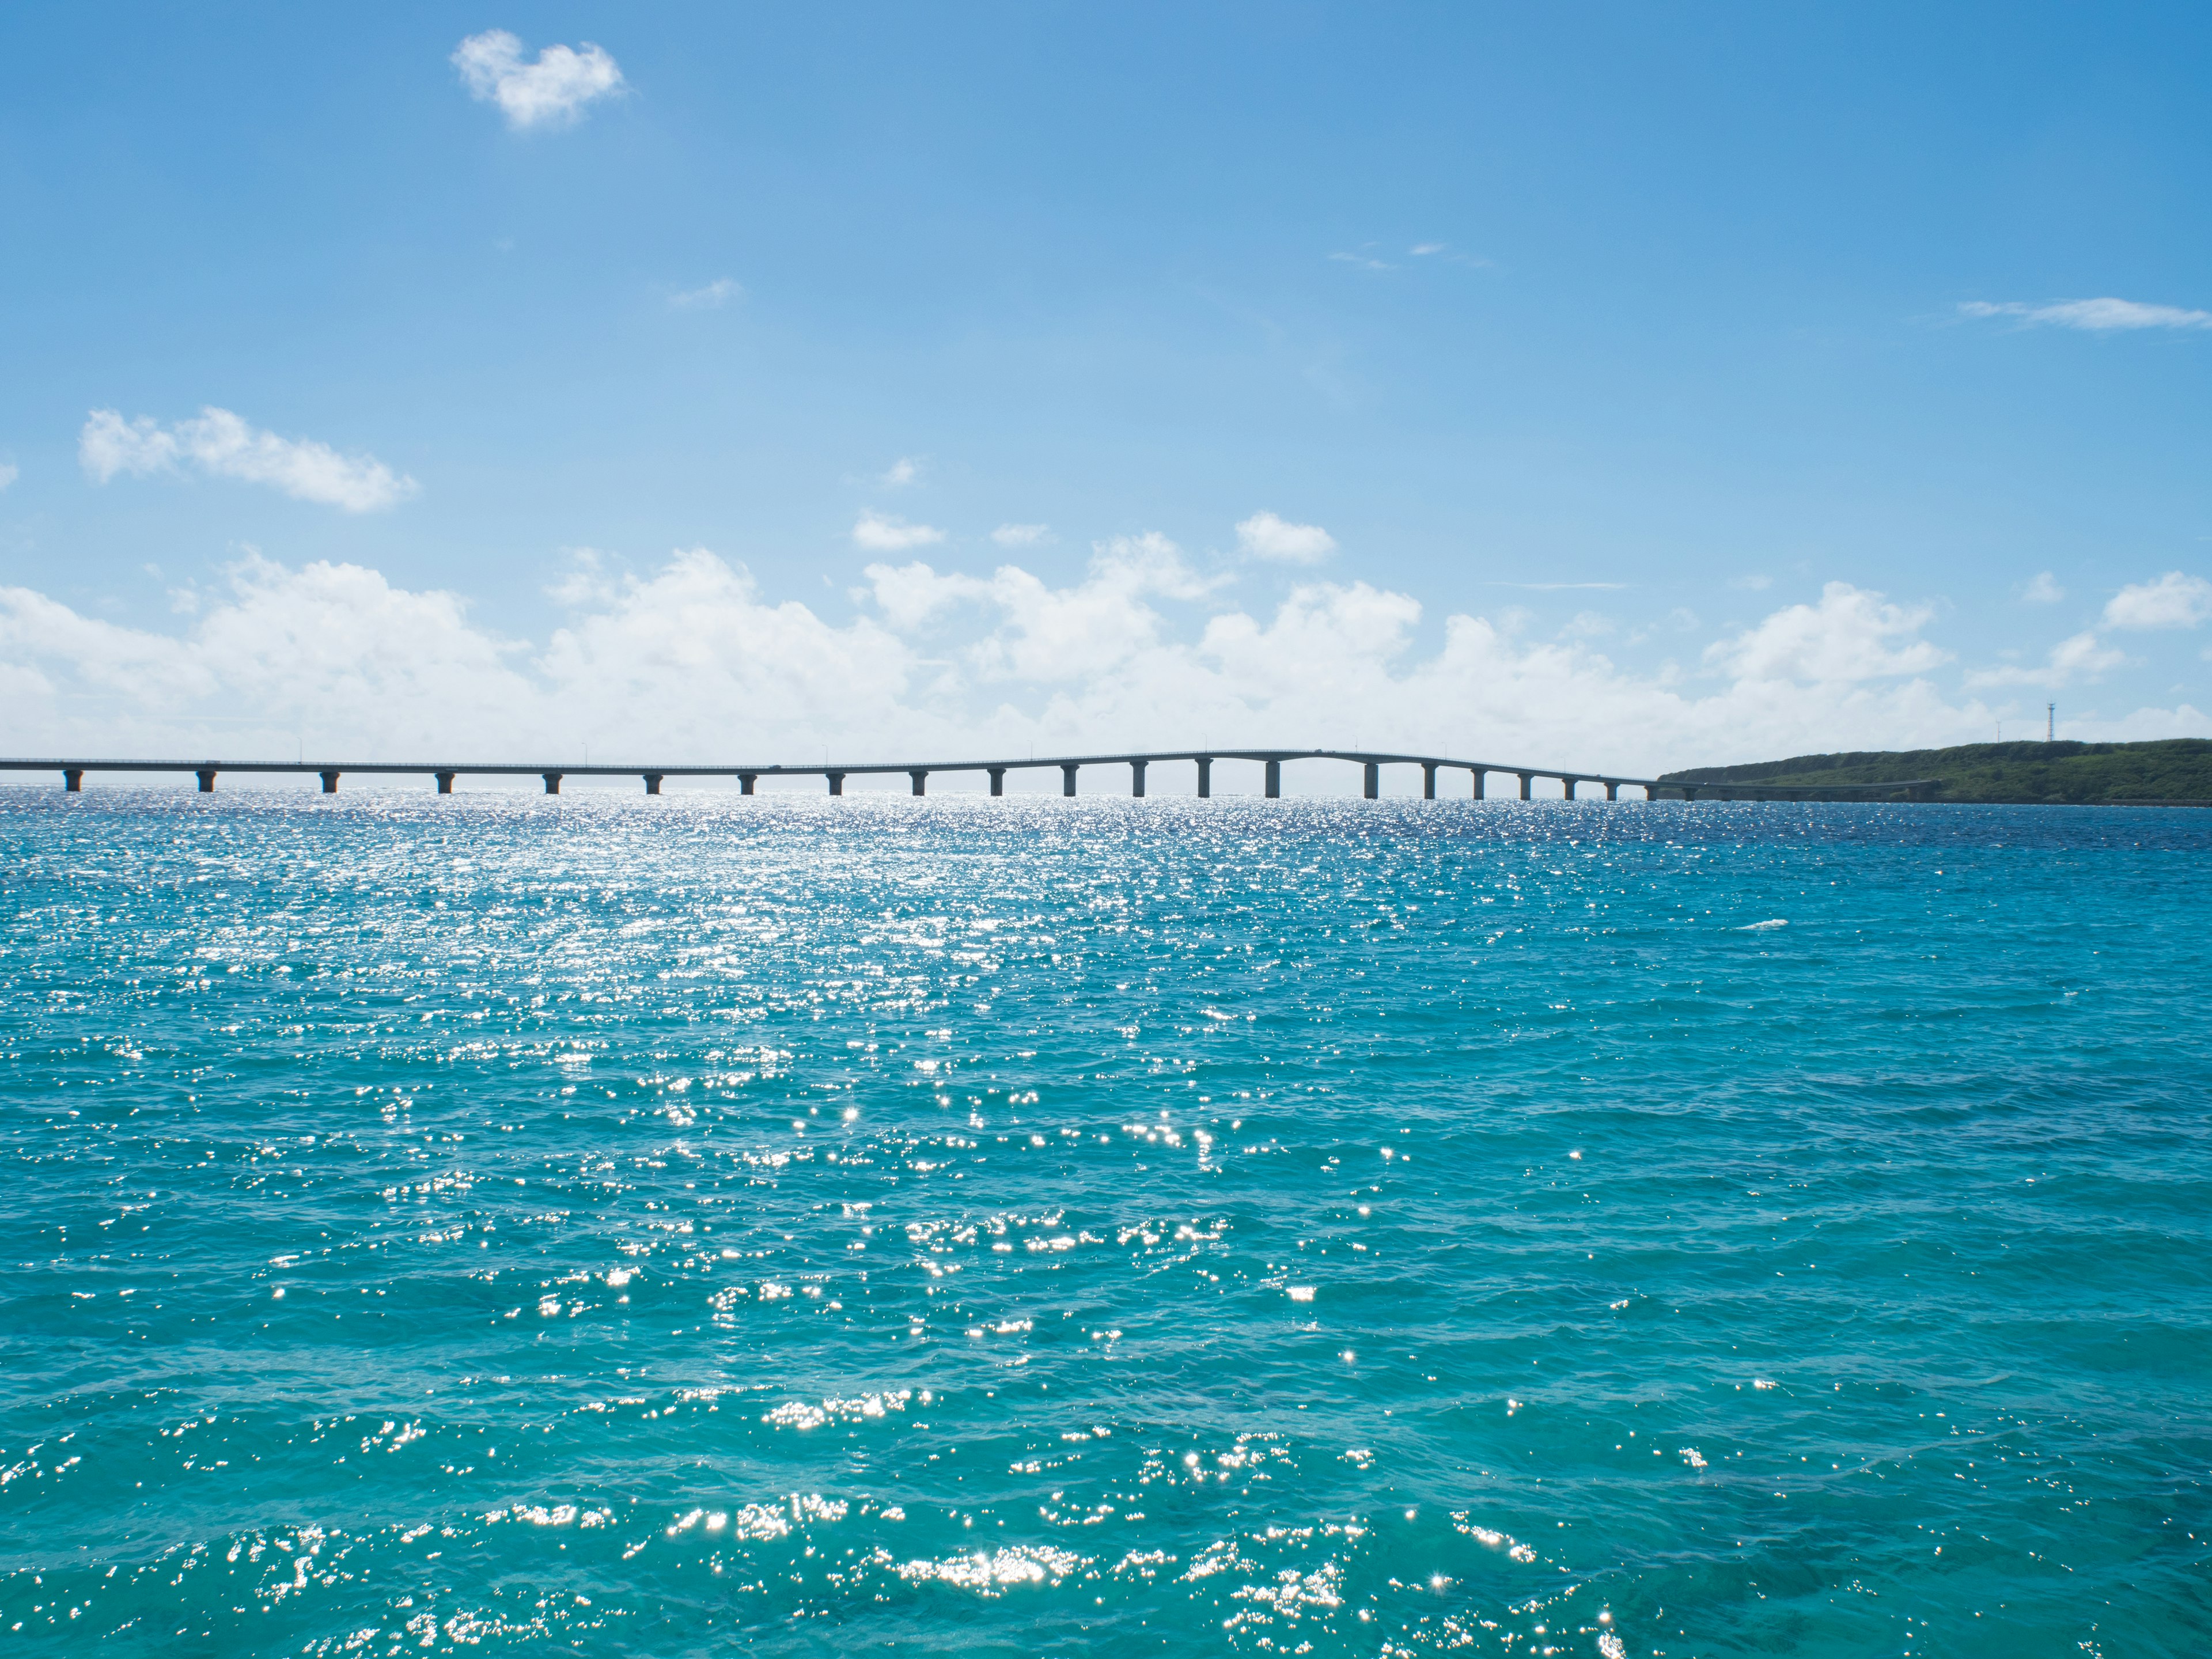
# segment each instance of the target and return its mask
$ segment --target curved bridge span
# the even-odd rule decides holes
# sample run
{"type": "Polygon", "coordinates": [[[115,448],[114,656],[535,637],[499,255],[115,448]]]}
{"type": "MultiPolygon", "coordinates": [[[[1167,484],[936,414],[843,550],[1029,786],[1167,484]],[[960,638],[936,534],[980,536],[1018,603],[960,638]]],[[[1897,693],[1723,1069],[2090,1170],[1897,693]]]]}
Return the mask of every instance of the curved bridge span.
{"type": "Polygon", "coordinates": [[[1194,763],[1199,797],[1212,795],[1212,765],[1219,759],[1257,763],[1264,767],[1265,796],[1280,797],[1283,766],[1291,761],[1327,760],[1362,766],[1365,799],[1378,799],[1382,767],[1419,767],[1425,799],[1437,799],[1439,774],[1469,774],[1469,799],[1484,799],[1492,775],[1517,780],[1517,799],[1529,800],[1537,779],[1559,781],[1565,799],[1577,800],[1580,786],[1602,787],[1606,801],[1618,800],[1621,787],[1640,790],[1647,801],[1661,799],[1662,791],[1680,799],[1863,799],[1876,793],[1889,798],[1925,799],[1940,781],[1926,780],[1874,786],[1771,787],[1673,781],[1444,757],[1352,750],[1203,749],[948,762],[695,765],[290,762],[70,758],[0,758],[0,771],[59,773],[68,793],[80,792],[84,776],[92,773],[193,774],[201,793],[212,793],[222,774],[317,775],[325,793],[336,793],[343,775],[425,776],[434,780],[438,793],[452,793],[456,778],[538,776],[547,793],[558,794],[564,777],[635,777],[655,796],[669,777],[735,778],[748,796],[763,778],[821,778],[831,796],[842,795],[848,777],[905,775],[919,797],[933,773],[987,775],[992,796],[1003,795],[1008,772],[1060,770],[1064,796],[1077,795],[1079,775],[1084,768],[1127,768],[1132,796],[1146,796],[1149,768],[1160,764],[1194,763]]]}

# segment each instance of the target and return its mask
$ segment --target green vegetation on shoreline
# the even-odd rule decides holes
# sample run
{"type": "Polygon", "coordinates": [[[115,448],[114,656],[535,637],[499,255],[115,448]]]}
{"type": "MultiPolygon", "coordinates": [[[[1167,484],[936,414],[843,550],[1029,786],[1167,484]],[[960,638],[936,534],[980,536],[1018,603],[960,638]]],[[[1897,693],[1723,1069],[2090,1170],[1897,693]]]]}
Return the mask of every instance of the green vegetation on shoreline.
{"type": "Polygon", "coordinates": [[[2137,743],[2014,742],[1972,744],[1939,750],[1838,753],[1729,767],[1697,769],[1662,775],[1662,783],[1753,785],[1766,787],[1860,786],[1920,779],[1941,780],[1933,799],[1949,801],[2019,804],[2119,804],[2158,801],[2212,802],[2212,739],[2171,739],[2137,743]]]}

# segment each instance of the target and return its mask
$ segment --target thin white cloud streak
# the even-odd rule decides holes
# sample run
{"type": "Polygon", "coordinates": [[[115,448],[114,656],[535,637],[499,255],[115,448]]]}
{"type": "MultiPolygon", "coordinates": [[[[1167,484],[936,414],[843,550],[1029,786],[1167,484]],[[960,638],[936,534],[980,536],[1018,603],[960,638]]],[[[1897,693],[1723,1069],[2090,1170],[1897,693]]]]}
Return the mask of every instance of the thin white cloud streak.
{"type": "Polygon", "coordinates": [[[2056,326],[2092,332],[2131,331],[2154,329],[2212,330],[2212,312],[2102,297],[2039,305],[2014,302],[1971,301],[1960,305],[1960,314],[1975,319],[2010,318],[2030,325],[2056,326]]]}
{"type": "Polygon", "coordinates": [[[1049,527],[1047,524],[1006,523],[996,527],[991,533],[992,541],[1001,547],[1030,546],[1050,539],[1049,527]]]}
{"type": "Polygon", "coordinates": [[[716,309],[744,296],[745,289],[733,279],[721,276],[697,289],[678,292],[670,295],[668,304],[672,308],[683,310],[716,309]]]}
{"type": "Polygon", "coordinates": [[[2124,586],[2105,606],[2104,621],[2107,627],[2133,629],[2158,629],[2196,627],[2212,616],[2212,582],[2174,570],[2151,581],[2124,586]]]}
{"type": "Polygon", "coordinates": [[[522,41],[507,30],[493,29],[464,39],[451,58],[473,99],[497,105],[513,129],[526,130],[541,125],[574,123],[588,104],[621,90],[625,83],[617,63],[603,48],[587,42],[580,52],[561,44],[544,47],[534,62],[524,62],[522,41]]]}
{"type": "Polygon", "coordinates": [[[900,518],[864,509],[858,517],[851,534],[856,546],[871,552],[895,552],[943,542],[946,532],[930,526],[909,523],[900,518]]]}
{"type": "MultiPolygon", "coordinates": [[[[648,574],[614,576],[587,558],[556,590],[570,618],[538,641],[508,639],[476,622],[459,594],[407,590],[358,565],[240,560],[167,631],[105,623],[30,588],[0,588],[0,683],[15,750],[289,757],[297,749],[368,759],[536,760],[594,757],[651,761],[813,760],[1127,747],[1349,744],[1632,774],[1836,749],[1937,746],[1985,735],[1996,713],[1977,699],[1954,702],[1920,671],[1948,654],[1919,635],[1929,613],[1834,583],[1816,605],[1786,606],[1714,648],[1710,675],[1626,671],[1583,640],[1530,641],[1481,615],[1446,616],[1435,644],[1419,645],[1419,602],[1364,583],[1303,582],[1264,612],[1229,606],[1162,537],[1101,543],[1081,577],[1059,586],[1013,565],[980,577],[916,563],[871,566],[861,611],[842,622],[763,594],[750,573],[702,549],[680,551],[648,574]]],[[[2186,706],[2119,716],[2137,736],[2203,729],[2203,717],[2186,706]]],[[[1316,768],[1299,788],[1353,788],[1357,780],[1316,768]]]]}
{"type": "Polygon", "coordinates": [[[416,480],[396,473],[370,454],[345,455],[319,441],[286,439],[252,426],[232,411],[208,405],[198,416],[165,427],[149,416],[128,422],[113,408],[91,410],[79,439],[79,460],[87,476],[104,485],[122,472],[139,476],[178,472],[188,465],[206,475],[267,485],[293,498],[329,505],[353,514],[386,509],[417,493],[416,480]]]}
{"type": "Polygon", "coordinates": [[[1260,511],[1235,526],[1240,550],[1249,556],[1279,562],[1312,564],[1323,561],[1336,550],[1337,544],[1327,531],[1319,526],[1290,523],[1270,511],[1260,511]]]}

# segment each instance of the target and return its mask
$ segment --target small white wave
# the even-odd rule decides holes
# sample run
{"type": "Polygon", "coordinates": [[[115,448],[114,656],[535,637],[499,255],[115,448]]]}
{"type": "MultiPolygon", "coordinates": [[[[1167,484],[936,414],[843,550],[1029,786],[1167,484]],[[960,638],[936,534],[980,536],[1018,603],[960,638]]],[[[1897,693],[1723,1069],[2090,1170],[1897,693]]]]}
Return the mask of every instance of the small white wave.
{"type": "Polygon", "coordinates": [[[1784,927],[1790,925],[1786,919],[1776,918],[1737,927],[1730,931],[1764,931],[1784,927]]]}

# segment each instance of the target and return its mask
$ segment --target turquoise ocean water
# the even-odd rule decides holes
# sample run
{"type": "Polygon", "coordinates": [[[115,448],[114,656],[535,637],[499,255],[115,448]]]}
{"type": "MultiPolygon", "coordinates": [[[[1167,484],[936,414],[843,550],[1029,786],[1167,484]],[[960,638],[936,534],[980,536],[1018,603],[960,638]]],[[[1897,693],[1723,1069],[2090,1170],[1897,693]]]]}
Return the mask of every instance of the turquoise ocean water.
{"type": "Polygon", "coordinates": [[[0,1648],[11,1654],[817,1653],[1536,1655],[2197,1655],[2212,1629],[2212,813],[1946,807],[354,794],[0,792],[5,1279],[0,1294],[0,1648]]]}

